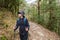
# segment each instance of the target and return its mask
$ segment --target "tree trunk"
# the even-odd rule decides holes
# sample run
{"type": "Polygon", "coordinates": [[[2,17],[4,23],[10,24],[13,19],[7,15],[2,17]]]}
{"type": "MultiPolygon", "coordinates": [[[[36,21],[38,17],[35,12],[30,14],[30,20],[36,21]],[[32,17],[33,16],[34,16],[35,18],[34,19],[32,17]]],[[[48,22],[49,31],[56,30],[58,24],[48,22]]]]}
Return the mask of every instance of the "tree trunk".
{"type": "Polygon", "coordinates": [[[40,23],[39,19],[40,21],[40,1],[42,0],[38,0],[38,23],[40,23]]]}
{"type": "Polygon", "coordinates": [[[38,0],[38,15],[40,15],[40,1],[42,0],[38,0]]]}

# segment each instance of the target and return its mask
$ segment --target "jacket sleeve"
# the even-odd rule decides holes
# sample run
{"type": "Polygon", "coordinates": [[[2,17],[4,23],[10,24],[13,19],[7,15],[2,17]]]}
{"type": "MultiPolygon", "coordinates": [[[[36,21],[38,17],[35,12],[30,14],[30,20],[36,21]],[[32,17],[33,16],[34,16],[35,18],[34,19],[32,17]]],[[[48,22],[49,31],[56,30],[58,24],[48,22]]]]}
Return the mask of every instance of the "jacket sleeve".
{"type": "Polygon", "coordinates": [[[18,21],[17,19],[16,25],[14,30],[17,30],[18,26],[19,26],[18,21]]]}
{"type": "Polygon", "coordinates": [[[26,28],[27,26],[29,30],[30,26],[28,20],[26,18],[26,28]]]}

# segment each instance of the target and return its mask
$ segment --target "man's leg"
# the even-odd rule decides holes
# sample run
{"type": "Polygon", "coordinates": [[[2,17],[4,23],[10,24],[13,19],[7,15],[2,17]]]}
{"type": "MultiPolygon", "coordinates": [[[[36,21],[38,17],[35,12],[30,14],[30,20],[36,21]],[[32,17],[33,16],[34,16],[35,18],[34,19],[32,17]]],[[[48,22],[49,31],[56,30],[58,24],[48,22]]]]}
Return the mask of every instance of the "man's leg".
{"type": "Polygon", "coordinates": [[[28,33],[27,31],[24,35],[20,34],[20,40],[28,40],[28,33]]]}
{"type": "Polygon", "coordinates": [[[23,35],[20,34],[20,40],[23,40],[23,35]]]}
{"type": "Polygon", "coordinates": [[[23,40],[28,40],[28,33],[27,33],[23,36],[23,40]]]}

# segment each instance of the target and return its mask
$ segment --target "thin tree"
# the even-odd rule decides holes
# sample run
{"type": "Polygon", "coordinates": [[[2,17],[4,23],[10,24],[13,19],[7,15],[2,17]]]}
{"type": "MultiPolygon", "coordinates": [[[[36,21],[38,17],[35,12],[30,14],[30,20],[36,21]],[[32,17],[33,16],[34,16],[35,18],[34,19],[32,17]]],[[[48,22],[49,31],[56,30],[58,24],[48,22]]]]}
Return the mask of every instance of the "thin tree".
{"type": "MultiPolygon", "coordinates": [[[[40,2],[41,2],[41,0],[38,0],[38,19],[39,19],[38,21],[40,20],[40,2]]],[[[38,22],[39,23],[39,22],[38,22]]]]}

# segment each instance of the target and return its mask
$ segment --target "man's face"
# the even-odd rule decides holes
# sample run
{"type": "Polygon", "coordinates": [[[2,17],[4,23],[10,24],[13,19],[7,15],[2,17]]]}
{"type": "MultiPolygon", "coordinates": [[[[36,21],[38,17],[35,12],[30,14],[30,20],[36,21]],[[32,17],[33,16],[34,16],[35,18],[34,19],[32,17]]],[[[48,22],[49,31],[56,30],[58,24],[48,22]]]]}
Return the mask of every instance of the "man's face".
{"type": "Polygon", "coordinates": [[[19,19],[22,15],[23,14],[18,14],[19,19]]]}

